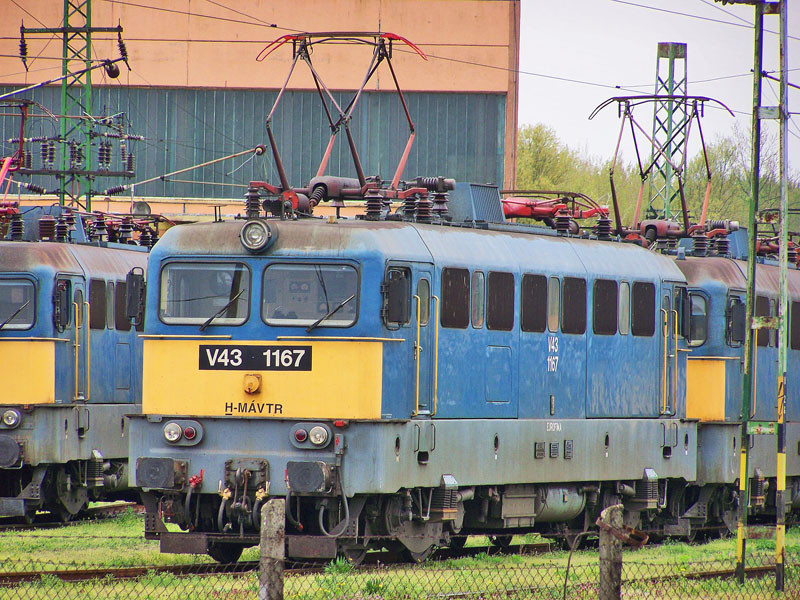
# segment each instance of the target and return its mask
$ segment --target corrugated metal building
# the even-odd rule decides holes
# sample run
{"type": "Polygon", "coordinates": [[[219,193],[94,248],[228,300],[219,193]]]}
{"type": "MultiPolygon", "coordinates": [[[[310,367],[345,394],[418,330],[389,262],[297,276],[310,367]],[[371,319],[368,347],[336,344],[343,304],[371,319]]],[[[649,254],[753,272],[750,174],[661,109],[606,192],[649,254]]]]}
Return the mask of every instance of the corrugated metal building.
{"type": "MultiPolygon", "coordinates": [[[[264,28],[264,23],[292,23],[300,30],[383,30],[405,35],[431,56],[427,62],[395,45],[393,61],[418,133],[403,178],[441,174],[458,180],[512,185],[516,128],[516,75],[519,11],[519,0],[371,0],[287,2],[230,2],[228,7],[202,0],[148,0],[139,4],[94,0],[92,25],[123,25],[132,71],[113,81],[94,75],[93,112],[96,116],[125,112],[134,132],[147,138],[129,145],[136,155],[136,181],[267,143],[264,120],[288,71],[292,53],[287,46],[261,63],[255,61],[256,54],[269,41],[282,35],[289,27],[264,28]]],[[[328,122],[311,80],[300,65],[272,123],[291,184],[304,185],[314,174],[329,137],[328,122]]],[[[366,174],[391,178],[408,136],[408,126],[388,73],[383,66],[362,97],[351,126],[366,174]]],[[[174,179],[205,183],[156,182],[136,190],[136,196],[200,198],[241,198],[242,190],[227,184],[241,184],[253,179],[278,180],[270,154],[250,160],[244,157],[187,173],[174,179]]],[[[355,89],[363,77],[372,51],[368,46],[322,46],[311,55],[326,84],[337,90],[355,89]]],[[[25,78],[18,60],[0,57],[0,92],[59,75],[52,61],[43,58],[59,54],[59,44],[28,39],[30,57],[40,55],[25,78]]],[[[327,173],[349,176],[355,175],[345,138],[339,136],[327,173]]],[[[8,0],[0,0],[5,18],[0,36],[16,37],[21,19],[31,20],[8,0]]],[[[50,26],[55,26],[52,5],[46,0],[31,0],[25,9],[50,26]]],[[[27,96],[58,112],[60,87],[40,88],[27,96]]],[[[99,58],[118,56],[114,38],[96,34],[93,53],[99,58]]],[[[31,120],[28,135],[52,135],[58,128],[47,119],[31,120]]],[[[0,118],[3,140],[17,136],[15,118],[0,118]]],[[[0,55],[13,55],[18,51],[14,39],[0,39],[0,55]]],[[[343,107],[352,94],[339,90],[333,94],[343,107]]],[[[98,191],[122,182],[100,180],[94,186],[98,191]]],[[[119,156],[113,157],[112,170],[119,165],[119,156]]],[[[52,188],[56,181],[37,181],[52,188]]],[[[6,143],[2,155],[12,150],[6,143]]]]}

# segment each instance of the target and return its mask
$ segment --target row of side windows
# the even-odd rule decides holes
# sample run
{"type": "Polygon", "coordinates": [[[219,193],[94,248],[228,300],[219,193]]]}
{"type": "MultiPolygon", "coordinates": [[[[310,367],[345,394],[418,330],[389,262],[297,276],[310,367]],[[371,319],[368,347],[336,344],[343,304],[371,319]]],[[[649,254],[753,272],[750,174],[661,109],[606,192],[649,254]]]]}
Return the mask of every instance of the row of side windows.
{"type": "MultiPolygon", "coordinates": [[[[442,272],[442,295],[441,326],[449,328],[467,328],[471,322],[473,328],[482,328],[485,324],[488,330],[511,331],[514,326],[515,304],[515,287],[514,274],[507,272],[489,272],[487,277],[482,271],[471,272],[460,268],[444,268],[442,272]]],[[[523,274],[521,285],[521,329],[525,332],[560,332],[571,334],[584,334],[587,327],[587,283],[585,279],[573,277],[548,277],[537,274],[523,274]]],[[[599,335],[632,334],[636,336],[652,336],[655,332],[655,312],[656,290],[654,284],[649,282],[617,282],[613,280],[599,279],[594,282],[593,295],[593,332],[599,335]]]]}
{"type": "MultiPolygon", "coordinates": [[[[737,296],[731,296],[728,300],[726,312],[726,339],[728,346],[739,347],[745,341],[745,314],[746,308],[743,299],[737,296]]],[[[692,320],[692,333],[690,345],[695,346],[701,345],[707,340],[708,326],[708,303],[706,298],[695,292],[691,294],[692,320]]],[[[789,336],[790,348],[794,350],[800,350],[800,302],[792,301],[790,305],[789,336]]],[[[770,299],[764,296],[756,296],[755,316],[777,316],[777,304],[775,299],[770,299]]],[[[773,329],[759,329],[756,334],[756,344],[760,347],[777,347],[777,331],[773,329]]]]}
{"type": "Polygon", "coordinates": [[[90,308],[89,323],[91,329],[115,329],[121,331],[130,331],[132,322],[126,317],[126,294],[127,290],[125,281],[107,281],[100,279],[90,279],[89,284],[89,304],[90,308]]]}

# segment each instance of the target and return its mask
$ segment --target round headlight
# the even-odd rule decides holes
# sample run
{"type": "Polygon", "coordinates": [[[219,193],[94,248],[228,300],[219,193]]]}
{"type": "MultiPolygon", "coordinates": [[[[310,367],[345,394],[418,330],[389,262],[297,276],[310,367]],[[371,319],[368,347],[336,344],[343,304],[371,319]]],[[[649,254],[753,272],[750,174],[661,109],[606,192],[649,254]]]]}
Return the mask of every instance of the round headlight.
{"type": "Polygon", "coordinates": [[[309,435],[309,439],[313,445],[321,446],[324,445],[328,440],[328,431],[324,427],[320,426],[315,426],[310,430],[309,435]]]}
{"type": "Polygon", "coordinates": [[[20,421],[20,414],[17,410],[9,409],[4,412],[2,418],[4,424],[8,427],[14,427],[18,425],[20,421]]]}
{"type": "Polygon", "coordinates": [[[252,220],[245,223],[240,232],[240,238],[241,242],[245,248],[252,252],[260,252],[269,244],[272,234],[268,226],[264,221],[258,220],[252,220]]]}
{"type": "Polygon", "coordinates": [[[171,422],[166,424],[164,428],[164,436],[167,441],[173,443],[178,441],[181,439],[183,432],[181,426],[177,423],[171,422]]]}

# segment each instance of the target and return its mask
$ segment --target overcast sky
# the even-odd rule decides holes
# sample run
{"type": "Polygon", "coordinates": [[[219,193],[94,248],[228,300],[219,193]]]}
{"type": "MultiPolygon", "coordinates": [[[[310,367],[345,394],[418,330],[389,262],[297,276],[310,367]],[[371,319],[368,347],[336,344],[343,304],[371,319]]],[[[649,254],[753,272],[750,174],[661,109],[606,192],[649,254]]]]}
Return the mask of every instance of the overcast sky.
{"type": "MultiPolygon", "coordinates": [[[[707,110],[702,125],[707,140],[731,133],[736,120],[744,131],[749,131],[753,84],[752,74],[754,42],[752,6],[725,5],[711,0],[567,0],[560,1],[522,0],[521,31],[519,125],[541,123],[551,126],[565,144],[594,156],[606,158],[613,154],[620,125],[615,106],[606,108],[590,122],[587,117],[596,106],[611,96],[654,93],[657,42],[682,42],[687,44],[688,94],[715,97],[736,112],[735,119],[722,110],[707,110]],[[556,77],[584,82],[560,81],[556,77]]],[[[789,81],[800,86],[800,0],[789,0],[789,36],[788,53],[789,81]]],[[[765,16],[765,28],[776,32],[765,34],[764,65],[765,70],[778,70],[778,16],[765,16]]],[[[790,172],[800,173],[800,113],[790,121],[790,172]]],[[[777,105],[778,82],[764,85],[762,105],[777,105]]],[[[643,108],[634,114],[648,131],[652,125],[652,110],[643,108]]],[[[790,88],[789,111],[800,112],[800,90],[790,88]]],[[[634,154],[626,133],[623,139],[626,159],[633,160],[634,154]]],[[[766,129],[777,137],[777,122],[770,122],[766,129]]],[[[692,143],[690,154],[698,147],[692,143]]],[[[690,138],[697,140],[695,130],[690,138]]]]}

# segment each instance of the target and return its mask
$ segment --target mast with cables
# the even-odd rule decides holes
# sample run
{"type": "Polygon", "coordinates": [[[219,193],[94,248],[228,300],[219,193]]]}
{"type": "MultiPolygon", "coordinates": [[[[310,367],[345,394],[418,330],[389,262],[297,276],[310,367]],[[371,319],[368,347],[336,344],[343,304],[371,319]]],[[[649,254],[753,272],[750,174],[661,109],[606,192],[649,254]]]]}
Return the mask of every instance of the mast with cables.
{"type": "MultiPolygon", "coordinates": [[[[27,70],[27,48],[26,35],[60,35],[62,42],[62,76],[45,84],[61,80],[60,132],[57,141],[60,146],[59,168],[50,171],[58,180],[59,204],[81,207],[91,211],[92,185],[97,176],[109,176],[110,150],[108,140],[96,131],[97,123],[92,114],[92,71],[102,67],[111,78],[117,78],[121,72],[117,63],[121,61],[128,65],[127,50],[121,36],[123,28],[119,24],[115,27],[92,27],[91,0],[64,0],[62,27],[53,28],[32,28],[20,27],[20,57],[27,70]],[[93,33],[117,33],[120,58],[112,60],[92,61],[92,37],[93,33]],[[98,143],[97,169],[93,168],[93,143],[98,136],[103,140],[98,143]],[[77,64],[82,67],[74,69],[77,64]]],[[[126,168],[115,175],[133,177],[133,168],[126,168]]],[[[125,165],[132,167],[132,161],[125,165]]]]}

